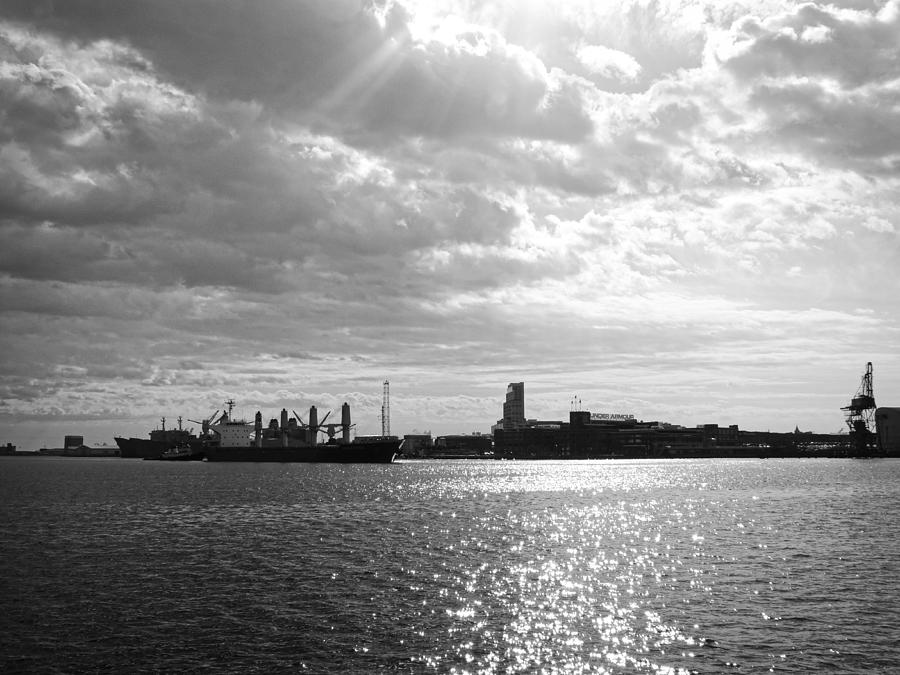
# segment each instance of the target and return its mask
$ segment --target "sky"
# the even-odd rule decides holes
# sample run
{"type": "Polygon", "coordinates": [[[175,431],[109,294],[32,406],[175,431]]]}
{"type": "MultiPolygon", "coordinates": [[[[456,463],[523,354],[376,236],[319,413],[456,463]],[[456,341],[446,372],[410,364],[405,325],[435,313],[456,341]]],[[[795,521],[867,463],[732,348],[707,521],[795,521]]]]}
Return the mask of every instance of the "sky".
{"type": "Polygon", "coordinates": [[[63,434],[82,434],[88,444],[112,443],[113,435],[145,437],[161,417],[200,421],[234,398],[236,414],[335,409],[349,401],[359,434],[381,433],[382,382],[390,381],[391,432],[487,433],[501,414],[507,383],[524,381],[527,418],[566,419],[575,398],[583,409],[693,426],[712,422],[754,430],[835,432],[870,360],[878,405],[900,404],[900,1],[850,0],[826,3],[777,0],[470,1],[0,0],[0,440],[28,448],[60,446],[63,434]]]}

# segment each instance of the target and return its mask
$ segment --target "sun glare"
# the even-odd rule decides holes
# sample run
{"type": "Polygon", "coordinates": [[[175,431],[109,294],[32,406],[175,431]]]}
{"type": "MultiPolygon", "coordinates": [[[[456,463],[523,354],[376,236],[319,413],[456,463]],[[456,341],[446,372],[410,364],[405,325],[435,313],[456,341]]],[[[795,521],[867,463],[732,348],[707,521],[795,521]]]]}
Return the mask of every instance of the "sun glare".
{"type": "Polygon", "coordinates": [[[411,38],[418,43],[438,42],[446,44],[451,44],[455,42],[458,35],[471,28],[471,24],[461,16],[455,13],[442,12],[425,3],[415,6],[407,25],[411,38]]]}
{"type": "Polygon", "coordinates": [[[454,42],[458,35],[475,29],[481,31],[495,31],[505,35],[510,27],[524,28],[526,33],[540,33],[544,28],[544,17],[551,13],[556,16],[560,11],[571,11],[573,7],[585,4],[580,0],[572,0],[562,3],[565,7],[561,8],[559,3],[552,5],[534,0],[503,0],[483,3],[449,2],[433,3],[426,0],[414,0],[404,3],[410,14],[408,28],[413,39],[420,42],[437,41],[448,44],[454,42]]]}

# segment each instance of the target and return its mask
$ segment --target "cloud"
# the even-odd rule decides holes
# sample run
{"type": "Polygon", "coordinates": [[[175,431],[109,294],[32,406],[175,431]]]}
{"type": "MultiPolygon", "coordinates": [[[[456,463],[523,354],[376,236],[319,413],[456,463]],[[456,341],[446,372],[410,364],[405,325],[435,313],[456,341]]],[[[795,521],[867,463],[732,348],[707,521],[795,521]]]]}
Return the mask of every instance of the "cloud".
{"type": "Polygon", "coordinates": [[[7,102],[0,125],[4,209],[0,216],[75,223],[137,220],[157,214],[178,204],[179,188],[161,168],[169,166],[171,153],[185,150],[183,140],[190,136],[192,144],[202,145],[219,134],[214,124],[205,125],[197,99],[164,83],[153,74],[147,62],[131,50],[102,41],[83,48],[7,25],[0,33],[7,57],[0,69],[0,87],[7,102]]]}
{"type": "Polygon", "coordinates": [[[593,74],[608,78],[628,80],[634,80],[641,72],[640,64],[631,56],[620,51],[608,48],[601,45],[584,45],[578,49],[577,55],[582,64],[593,74]]]}
{"type": "Polygon", "coordinates": [[[384,43],[371,62],[360,63],[322,103],[323,113],[361,126],[359,133],[374,132],[425,136],[506,135],[577,141],[590,131],[590,122],[584,110],[579,81],[558,71],[549,70],[532,53],[508,43],[495,32],[464,27],[458,34],[445,35],[444,39],[418,43],[408,40],[384,43]]]}
{"type": "Polygon", "coordinates": [[[709,54],[751,94],[748,103],[765,116],[760,128],[775,141],[797,152],[835,166],[845,166],[852,161],[856,170],[866,173],[885,174],[895,171],[900,117],[890,101],[896,100],[898,84],[896,74],[900,65],[900,13],[895,2],[887,2],[877,11],[844,9],[806,4],[761,20],[749,16],[737,21],[730,30],[710,43],[709,54]]]}
{"type": "MultiPolygon", "coordinates": [[[[685,411],[684,398],[744,389],[742,425],[781,419],[762,394],[776,373],[796,369],[817,384],[804,357],[850,364],[865,350],[889,362],[896,335],[898,224],[897,3],[809,4],[638,0],[612,5],[572,2],[559,7],[538,3],[272,2],[249,9],[242,2],[147,2],[122,13],[114,4],[72,0],[65,3],[6,2],[0,31],[0,343],[6,355],[0,414],[131,417],[139,436],[162,408],[197,416],[232,396],[261,407],[347,399],[377,417],[381,382],[392,379],[408,426],[435,426],[415,415],[433,415],[450,432],[454,417],[490,424],[507,381],[531,381],[548,416],[557,397],[565,408],[574,383],[604,406],[619,400],[647,408],[645,416],[685,411]]],[[[817,395],[841,379],[832,367],[817,395]]]]}
{"type": "MultiPolygon", "coordinates": [[[[447,41],[415,42],[405,28],[406,15],[396,4],[389,20],[355,2],[315,3],[269,2],[249,13],[241,3],[197,3],[185,8],[171,2],[149,2],[124,18],[111,7],[76,2],[60,5],[41,17],[41,25],[66,34],[74,33],[89,44],[118,39],[132,45],[178,86],[218,100],[263,101],[274,114],[372,141],[381,133],[448,135],[492,132],[575,139],[590,131],[590,124],[582,109],[579,87],[562,74],[547,69],[532,53],[507,43],[499,33],[469,26],[447,41]]],[[[26,3],[12,3],[11,16],[32,19],[42,11],[26,3]]]]}
{"type": "Polygon", "coordinates": [[[898,64],[898,26],[900,22],[896,2],[886,2],[880,11],[844,10],[833,7],[821,7],[808,3],[761,20],[751,17],[743,18],[735,23],[727,40],[716,48],[727,69],[743,80],[755,80],[762,75],[777,78],[805,77],[834,79],[843,89],[849,90],[877,82],[883,83],[895,80],[898,64]]]}
{"type": "Polygon", "coordinates": [[[10,0],[5,7],[7,18],[41,26],[45,30],[72,40],[76,44],[90,44],[100,41],[130,45],[152,62],[164,78],[179,87],[205,93],[213,98],[273,101],[303,99],[305,89],[315,92],[370,50],[381,39],[382,31],[374,17],[361,9],[361,3],[351,0],[305,3],[276,0],[251,9],[243,3],[201,0],[188,6],[166,0],[151,0],[122,12],[115,4],[85,0],[52,4],[10,0]],[[288,78],[297,85],[285,88],[288,78]]]}

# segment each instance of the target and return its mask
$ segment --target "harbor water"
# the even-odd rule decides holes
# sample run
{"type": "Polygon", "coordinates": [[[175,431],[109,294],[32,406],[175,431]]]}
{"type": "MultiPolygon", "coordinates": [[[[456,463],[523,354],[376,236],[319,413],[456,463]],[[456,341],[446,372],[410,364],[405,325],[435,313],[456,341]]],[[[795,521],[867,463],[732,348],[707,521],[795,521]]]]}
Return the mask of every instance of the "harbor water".
{"type": "Polygon", "coordinates": [[[405,461],[390,465],[241,464],[143,462],[119,459],[0,457],[0,673],[153,672],[649,673],[896,672],[900,664],[900,461],[826,459],[507,462],[503,461],[405,461]]]}

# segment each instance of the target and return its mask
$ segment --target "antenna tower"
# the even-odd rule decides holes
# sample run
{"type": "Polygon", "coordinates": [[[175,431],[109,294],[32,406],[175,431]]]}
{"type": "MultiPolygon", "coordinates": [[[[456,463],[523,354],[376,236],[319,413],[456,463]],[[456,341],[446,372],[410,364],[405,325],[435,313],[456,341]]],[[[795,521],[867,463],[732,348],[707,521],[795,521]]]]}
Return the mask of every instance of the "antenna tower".
{"type": "Polygon", "coordinates": [[[390,406],[389,381],[385,380],[383,384],[382,424],[382,436],[391,436],[390,427],[390,406]]]}

